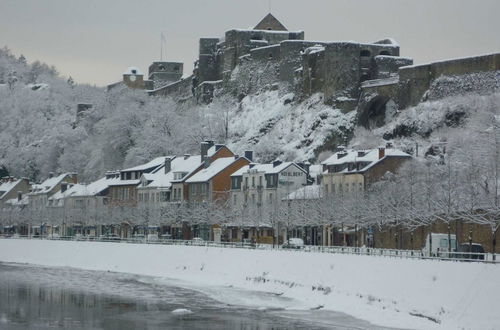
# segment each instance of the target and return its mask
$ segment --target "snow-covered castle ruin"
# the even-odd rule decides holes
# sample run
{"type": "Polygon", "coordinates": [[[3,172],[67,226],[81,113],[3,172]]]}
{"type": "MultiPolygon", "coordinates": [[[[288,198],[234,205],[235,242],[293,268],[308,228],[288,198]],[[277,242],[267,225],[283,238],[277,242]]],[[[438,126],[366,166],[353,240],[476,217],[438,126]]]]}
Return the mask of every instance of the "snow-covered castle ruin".
{"type": "Polygon", "coordinates": [[[305,40],[304,31],[290,31],[272,15],[268,14],[252,29],[233,29],[226,32],[224,38],[201,38],[199,42],[199,56],[192,75],[182,79],[182,63],[154,62],[149,69],[149,80],[144,80],[137,68],[131,68],[124,73],[122,85],[144,89],[151,95],[193,98],[200,103],[210,103],[218,90],[240,99],[263,88],[285,88],[294,93],[296,102],[318,93],[323,94],[323,102],[346,112],[358,110],[358,123],[368,128],[382,126],[385,122],[386,112],[406,108],[427,99],[438,98],[440,95],[429,95],[428,90],[437,84],[443,85],[447,95],[463,91],[464,81],[468,81],[467,92],[486,92],[499,90],[500,53],[415,66],[412,59],[400,56],[400,47],[394,40],[389,38],[371,43],[343,42],[321,42],[305,40]],[[137,70],[134,75],[131,70],[137,70]]]}

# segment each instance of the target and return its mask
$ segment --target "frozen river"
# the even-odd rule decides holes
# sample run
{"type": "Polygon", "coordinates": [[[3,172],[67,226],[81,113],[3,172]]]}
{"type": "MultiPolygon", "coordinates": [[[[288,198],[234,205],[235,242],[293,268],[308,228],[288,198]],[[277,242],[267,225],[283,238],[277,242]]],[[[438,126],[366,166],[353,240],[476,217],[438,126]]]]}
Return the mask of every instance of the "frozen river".
{"type": "MultiPolygon", "coordinates": [[[[49,329],[53,328],[74,329],[255,329],[263,330],[268,329],[382,329],[343,314],[326,311],[303,311],[251,308],[221,303],[198,291],[190,290],[148,277],[119,273],[79,270],[67,268],[51,268],[14,264],[0,264],[0,329],[49,329]],[[192,312],[188,314],[171,312],[180,309],[186,309],[192,312]]],[[[266,299],[265,294],[261,294],[260,299],[266,299]]],[[[249,292],[254,295],[259,293],[249,292]]]]}

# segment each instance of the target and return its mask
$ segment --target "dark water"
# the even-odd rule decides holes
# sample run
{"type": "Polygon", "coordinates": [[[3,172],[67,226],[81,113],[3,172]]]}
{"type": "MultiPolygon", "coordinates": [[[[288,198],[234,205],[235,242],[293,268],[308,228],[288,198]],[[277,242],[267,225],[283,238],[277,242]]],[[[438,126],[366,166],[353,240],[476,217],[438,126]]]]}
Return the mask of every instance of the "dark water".
{"type": "Polygon", "coordinates": [[[151,278],[137,276],[128,274],[80,270],[65,268],[50,268],[13,264],[0,264],[0,329],[124,329],[238,329],[242,330],[291,329],[375,329],[372,325],[345,315],[324,311],[288,311],[252,309],[228,305],[218,302],[199,292],[157,283],[151,278]],[[181,308],[190,310],[193,314],[179,315],[171,312],[181,308]]]}

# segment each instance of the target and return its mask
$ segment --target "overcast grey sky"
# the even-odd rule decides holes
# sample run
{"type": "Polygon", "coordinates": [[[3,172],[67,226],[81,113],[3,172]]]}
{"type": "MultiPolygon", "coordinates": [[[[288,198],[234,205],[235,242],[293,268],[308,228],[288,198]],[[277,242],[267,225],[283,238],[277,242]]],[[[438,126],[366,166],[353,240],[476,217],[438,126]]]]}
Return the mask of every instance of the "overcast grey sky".
{"type": "MultiPolygon", "coordinates": [[[[56,66],[63,75],[73,77],[77,82],[104,85],[120,80],[122,72],[129,66],[137,66],[145,72],[149,64],[160,57],[160,31],[167,36],[167,60],[185,62],[185,75],[190,73],[198,50],[198,38],[203,37],[222,36],[227,29],[252,27],[268,12],[269,0],[77,0],[0,0],[0,47],[7,45],[16,55],[24,54],[30,62],[37,59],[56,66]]],[[[401,56],[413,57],[416,63],[496,52],[500,52],[500,0],[280,0],[272,0],[272,12],[289,30],[304,30],[306,39],[323,41],[350,40],[370,42],[386,37],[393,37],[401,44],[401,56]]]]}

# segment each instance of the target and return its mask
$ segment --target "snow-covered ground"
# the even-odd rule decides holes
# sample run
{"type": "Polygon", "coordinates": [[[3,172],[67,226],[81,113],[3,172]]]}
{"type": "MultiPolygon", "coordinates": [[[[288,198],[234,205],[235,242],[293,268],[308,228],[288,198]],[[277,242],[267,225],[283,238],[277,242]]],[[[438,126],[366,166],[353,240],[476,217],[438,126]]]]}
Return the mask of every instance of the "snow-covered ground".
{"type": "Polygon", "coordinates": [[[500,269],[498,265],[458,262],[388,258],[384,257],[306,253],[298,251],[275,251],[186,246],[149,245],[118,243],[50,241],[42,240],[0,239],[0,261],[81,268],[91,270],[106,270],[154,276],[177,281],[180,285],[200,290],[223,302],[262,307],[283,307],[294,310],[320,308],[343,312],[379,325],[403,328],[434,329],[500,329],[500,314],[496,303],[500,294],[500,269]],[[268,292],[268,295],[254,295],[252,291],[268,292]]]}

